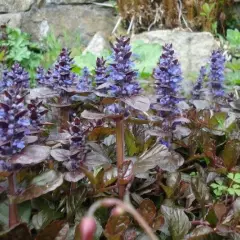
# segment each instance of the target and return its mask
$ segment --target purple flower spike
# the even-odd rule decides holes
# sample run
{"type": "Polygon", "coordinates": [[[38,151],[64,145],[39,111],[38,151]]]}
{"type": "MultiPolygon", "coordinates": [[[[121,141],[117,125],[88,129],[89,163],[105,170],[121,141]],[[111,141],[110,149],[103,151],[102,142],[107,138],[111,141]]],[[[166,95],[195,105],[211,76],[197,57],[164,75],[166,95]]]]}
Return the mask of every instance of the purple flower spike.
{"type": "Polygon", "coordinates": [[[97,58],[95,71],[96,75],[95,79],[96,83],[97,88],[98,87],[107,81],[108,75],[106,71],[107,67],[105,66],[106,60],[105,61],[103,57],[101,58],[97,58]]]}
{"type": "Polygon", "coordinates": [[[213,50],[210,60],[210,72],[209,77],[210,81],[209,85],[211,94],[214,96],[212,97],[223,97],[224,95],[224,82],[225,78],[224,76],[225,62],[226,60],[221,50],[215,50],[214,52],[213,50]]]}
{"type": "Polygon", "coordinates": [[[90,78],[90,73],[87,67],[84,67],[82,72],[82,76],[81,76],[79,81],[77,85],[77,89],[82,92],[87,92],[91,90],[92,88],[92,82],[90,78]]]}
{"type": "Polygon", "coordinates": [[[63,48],[55,64],[53,69],[49,69],[47,73],[43,77],[43,72],[41,68],[39,68],[37,74],[36,79],[38,80],[39,84],[45,85],[54,89],[58,89],[62,87],[66,88],[69,87],[73,86],[76,82],[76,75],[73,73],[71,71],[73,63],[74,63],[72,58],[70,58],[70,51],[67,50],[69,49],[63,48]]]}
{"type": "Polygon", "coordinates": [[[154,79],[155,77],[155,84],[157,99],[156,110],[159,110],[159,115],[162,116],[170,115],[177,112],[177,104],[181,99],[179,96],[180,84],[182,80],[182,72],[178,61],[175,56],[174,51],[171,44],[166,44],[163,48],[163,53],[160,58],[159,62],[158,67],[154,69],[153,74],[154,79]]]}
{"type": "Polygon", "coordinates": [[[134,95],[138,95],[141,91],[140,85],[136,80],[138,73],[137,71],[133,69],[134,65],[130,58],[132,54],[130,44],[130,38],[125,37],[121,37],[116,39],[117,43],[113,47],[113,52],[112,56],[113,62],[108,66],[107,71],[109,73],[108,80],[113,83],[111,87],[107,90],[109,95],[115,97],[129,97],[134,95]]]}
{"type": "Polygon", "coordinates": [[[201,97],[201,92],[204,80],[207,75],[207,70],[205,66],[202,66],[200,70],[199,76],[193,88],[191,93],[192,95],[192,99],[195,100],[199,100],[201,97]]]}
{"type": "Polygon", "coordinates": [[[28,114],[28,110],[26,110],[23,103],[25,98],[20,95],[20,89],[12,88],[4,91],[4,98],[0,104],[0,140],[1,142],[0,151],[2,155],[10,155],[15,154],[21,151],[25,148],[25,140],[24,138],[28,131],[30,124],[30,120],[28,114]]]}
{"type": "Polygon", "coordinates": [[[28,72],[27,72],[21,67],[19,63],[15,63],[11,68],[11,70],[4,70],[3,73],[3,78],[1,82],[1,86],[0,87],[2,90],[12,86],[25,89],[29,88],[30,78],[28,72]]]}

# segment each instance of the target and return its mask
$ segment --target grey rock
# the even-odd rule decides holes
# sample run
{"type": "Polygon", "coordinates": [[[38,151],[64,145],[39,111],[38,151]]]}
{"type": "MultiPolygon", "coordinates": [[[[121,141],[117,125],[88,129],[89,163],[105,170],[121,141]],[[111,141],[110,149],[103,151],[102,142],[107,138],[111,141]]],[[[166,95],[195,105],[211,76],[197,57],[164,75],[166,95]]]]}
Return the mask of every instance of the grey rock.
{"type": "Polygon", "coordinates": [[[155,31],[145,32],[144,33],[136,35],[132,38],[132,41],[140,39],[147,43],[157,43],[161,45],[168,43],[172,43],[175,50],[177,56],[181,64],[182,69],[185,76],[188,76],[189,74],[198,72],[201,66],[206,64],[212,51],[218,47],[218,45],[213,36],[213,35],[207,32],[190,32],[175,30],[159,30],[155,31]]]}
{"type": "Polygon", "coordinates": [[[46,0],[46,4],[48,5],[51,4],[58,4],[60,5],[63,4],[61,5],[66,4],[83,4],[96,2],[96,0],[46,0]]]}
{"type": "Polygon", "coordinates": [[[4,13],[19,12],[23,12],[29,10],[34,2],[34,0],[0,0],[0,13],[4,13]]]}
{"type": "Polygon", "coordinates": [[[0,17],[0,25],[5,24],[7,23],[9,27],[11,27],[16,28],[14,27],[20,28],[21,24],[22,14],[20,13],[12,13],[8,14],[1,14],[0,17]]]}
{"type": "Polygon", "coordinates": [[[92,39],[85,50],[84,49],[83,54],[89,52],[97,56],[100,56],[103,51],[104,50],[109,48],[109,45],[105,38],[101,32],[97,32],[92,39]]]}
{"type": "Polygon", "coordinates": [[[64,32],[72,35],[75,34],[79,34],[81,39],[82,43],[86,45],[92,38],[96,32],[100,31],[104,34],[110,34],[115,24],[116,19],[113,14],[113,10],[108,8],[104,8],[99,6],[93,5],[57,5],[53,7],[43,8],[36,11],[32,11],[24,13],[22,23],[22,30],[27,32],[32,35],[33,39],[38,40],[45,36],[49,30],[53,30],[53,31],[57,37],[63,36],[64,32]]]}

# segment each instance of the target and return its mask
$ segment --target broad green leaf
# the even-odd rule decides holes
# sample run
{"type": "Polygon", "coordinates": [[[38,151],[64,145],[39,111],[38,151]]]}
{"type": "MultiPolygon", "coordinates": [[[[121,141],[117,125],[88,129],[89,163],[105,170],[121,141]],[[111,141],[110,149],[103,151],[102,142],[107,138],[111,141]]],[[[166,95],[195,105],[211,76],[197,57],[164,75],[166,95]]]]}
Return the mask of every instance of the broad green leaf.
{"type": "Polygon", "coordinates": [[[156,67],[160,54],[161,56],[162,47],[160,44],[156,43],[145,43],[144,41],[140,40],[136,40],[132,42],[132,46],[133,56],[135,59],[136,65],[136,69],[138,69],[140,73],[143,78],[147,78],[152,75],[153,68],[156,67]]]}
{"type": "Polygon", "coordinates": [[[167,205],[162,205],[161,207],[161,211],[164,217],[165,221],[167,225],[172,238],[172,240],[177,240],[184,239],[185,235],[187,234],[191,227],[191,224],[188,218],[183,209],[176,208],[165,206],[167,205]]]}
{"type": "Polygon", "coordinates": [[[35,177],[31,182],[29,186],[23,192],[16,196],[10,196],[10,199],[16,203],[19,203],[36,198],[42,195],[52,191],[59,187],[63,182],[63,175],[59,172],[55,172],[54,170],[50,170],[46,172],[45,172],[40,175],[35,177]]]}

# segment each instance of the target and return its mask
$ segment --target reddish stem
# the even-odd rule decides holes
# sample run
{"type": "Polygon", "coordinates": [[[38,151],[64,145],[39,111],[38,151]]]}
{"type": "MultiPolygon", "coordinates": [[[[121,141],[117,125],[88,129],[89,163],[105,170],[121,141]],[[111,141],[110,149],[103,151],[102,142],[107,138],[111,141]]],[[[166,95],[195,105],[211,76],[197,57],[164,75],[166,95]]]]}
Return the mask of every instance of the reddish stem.
{"type": "MultiPolygon", "coordinates": [[[[16,204],[11,202],[11,199],[9,202],[9,228],[10,228],[15,225],[19,223],[18,217],[17,206],[16,204]]],[[[8,191],[10,196],[14,196],[15,194],[15,173],[12,173],[12,174],[8,176],[8,191]]]]}
{"type": "MultiPolygon", "coordinates": [[[[118,118],[114,121],[116,121],[116,143],[117,149],[116,147],[117,155],[117,160],[118,174],[118,178],[120,178],[120,168],[122,165],[124,161],[124,125],[123,118],[118,118]]],[[[125,191],[125,186],[119,183],[118,185],[119,197],[121,199],[123,199],[125,191]]]]}

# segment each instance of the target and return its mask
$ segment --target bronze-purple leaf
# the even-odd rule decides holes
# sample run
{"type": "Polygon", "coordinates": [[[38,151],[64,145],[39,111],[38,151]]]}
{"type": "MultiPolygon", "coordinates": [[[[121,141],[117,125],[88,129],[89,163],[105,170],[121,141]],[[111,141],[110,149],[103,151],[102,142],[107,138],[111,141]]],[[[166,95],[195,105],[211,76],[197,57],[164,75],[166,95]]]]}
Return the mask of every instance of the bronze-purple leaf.
{"type": "Polygon", "coordinates": [[[127,214],[122,214],[124,215],[116,216],[110,216],[110,218],[108,220],[107,224],[106,224],[104,233],[107,238],[113,239],[120,240],[120,236],[125,232],[131,223],[131,219],[130,218],[127,214]]]}
{"type": "Polygon", "coordinates": [[[51,223],[47,226],[41,231],[39,233],[36,237],[35,240],[46,240],[55,239],[62,240],[66,240],[67,234],[69,229],[69,225],[63,220],[58,220],[51,223]]]}
{"type": "Polygon", "coordinates": [[[154,203],[149,199],[144,199],[141,203],[138,209],[138,211],[145,220],[149,225],[153,225],[152,224],[156,216],[156,207],[154,203]]]}
{"type": "Polygon", "coordinates": [[[21,223],[19,224],[14,226],[6,231],[0,233],[0,239],[3,240],[16,240],[21,239],[28,240],[32,240],[32,235],[31,237],[30,231],[25,223],[21,223]]]}
{"type": "Polygon", "coordinates": [[[37,164],[41,162],[46,160],[49,157],[50,153],[50,147],[46,146],[38,145],[29,145],[31,146],[27,146],[22,153],[15,155],[11,160],[12,163],[14,164],[31,165],[37,164]]]}
{"type": "Polygon", "coordinates": [[[61,149],[52,149],[50,153],[53,158],[57,161],[62,162],[68,160],[71,155],[71,152],[69,150],[61,149]]]}
{"type": "Polygon", "coordinates": [[[125,185],[129,183],[132,180],[133,176],[133,162],[130,160],[126,161],[124,161],[122,165],[119,168],[119,180],[118,178],[119,184],[125,185]]]}
{"type": "Polygon", "coordinates": [[[19,203],[36,198],[47,193],[52,191],[62,185],[63,181],[63,176],[60,172],[56,172],[53,170],[49,170],[32,179],[29,186],[22,192],[18,195],[8,197],[15,203],[19,203]]]}
{"type": "Polygon", "coordinates": [[[148,97],[144,96],[131,96],[133,97],[126,98],[122,98],[121,100],[128,105],[134,108],[135,109],[145,112],[149,110],[150,106],[150,101],[148,97]]]}

